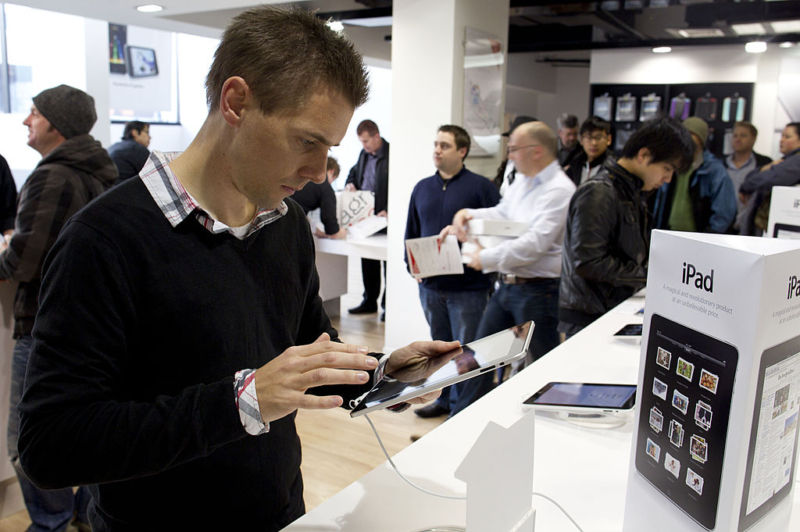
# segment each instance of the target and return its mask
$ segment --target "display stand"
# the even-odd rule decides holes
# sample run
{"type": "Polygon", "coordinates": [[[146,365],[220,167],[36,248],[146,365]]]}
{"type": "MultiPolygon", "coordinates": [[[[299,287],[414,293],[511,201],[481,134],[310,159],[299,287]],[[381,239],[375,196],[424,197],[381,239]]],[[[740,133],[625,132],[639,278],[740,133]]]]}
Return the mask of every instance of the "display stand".
{"type": "Polygon", "coordinates": [[[497,531],[534,532],[535,512],[532,508],[533,480],[533,458],[535,417],[532,411],[507,429],[493,422],[489,422],[456,471],[455,477],[467,483],[467,532],[493,532],[497,531]]]}
{"type": "Polygon", "coordinates": [[[754,530],[788,526],[774,521],[774,509],[792,504],[789,496],[794,484],[800,402],[800,296],[791,290],[791,283],[800,273],[800,241],[655,231],[652,239],[638,383],[639,387],[626,502],[624,531],[644,530],[656,523],[664,530],[754,530]]]}

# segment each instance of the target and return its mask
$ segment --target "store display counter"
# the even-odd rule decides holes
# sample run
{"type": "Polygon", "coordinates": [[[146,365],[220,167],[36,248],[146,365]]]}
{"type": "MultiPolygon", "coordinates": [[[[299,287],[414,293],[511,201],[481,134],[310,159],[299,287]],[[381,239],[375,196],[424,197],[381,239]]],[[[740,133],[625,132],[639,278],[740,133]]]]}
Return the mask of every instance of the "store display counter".
{"type": "MultiPolygon", "coordinates": [[[[613,337],[614,333],[626,324],[642,322],[642,315],[635,312],[644,306],[644,296],[634,296],[459,414],[393,457],[400,470],[414,482],[429,490],[451,495],[465,495],[465,484],[455,478],[454,473],[490,420],[508,428],[525,413],[521,406],[523,400],[550,381],[637,383],[641,337],[613,337]]],[[[537,414],[535,425],[534,470],[534,489],[558,501],[586,531],[621,531],[623,523],[633,424],[632,411],[620,426],[612,428],[591,427],[543,414],[537,414]]],[[[403,482],[385,462],[289,526],[286,530],[296,532],[349,531],[406,532],[447,525],[465,526],[465,501],[443,499],[424,494],[403,482]]],[[[537,497],[532,500],[536,510],[536,530],[569,531],[576,530],[563,514],[549,502],[537,497]]],[[[800,491],[795,490],[791,525],[787,530],[800,530],[800,491]]],[[[366,423],[361,419],[353,419],[352,423],[366,423]]]]}

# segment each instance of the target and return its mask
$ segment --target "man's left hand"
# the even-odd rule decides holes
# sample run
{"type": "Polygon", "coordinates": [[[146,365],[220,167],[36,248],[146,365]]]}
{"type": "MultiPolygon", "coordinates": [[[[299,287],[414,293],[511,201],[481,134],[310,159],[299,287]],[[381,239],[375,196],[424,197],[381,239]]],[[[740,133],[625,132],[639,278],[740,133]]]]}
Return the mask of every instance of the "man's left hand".
{"type": "Polygon", "coordinates": [[[471,260],[465,265],[468,267],[478,271],[482,271],[482,266],[480,258],[480,251],[484,249],[481,245],[474,241],[475,247],[475,251],[466,255],[471,260]]]}
{"type": "MultiPolygon", "coordinates": [[[[414,382],[429,377],[453,358],[462,352],[459,341],[448,342],[438,341],[418,341],[410,344],[393,352],[387,362],[385,369],[385,374],[402,382],[414,382]]],[[[420,404],[432,401],[440,396],[440,390],[406,401],[410,404],[420,404]]]]}

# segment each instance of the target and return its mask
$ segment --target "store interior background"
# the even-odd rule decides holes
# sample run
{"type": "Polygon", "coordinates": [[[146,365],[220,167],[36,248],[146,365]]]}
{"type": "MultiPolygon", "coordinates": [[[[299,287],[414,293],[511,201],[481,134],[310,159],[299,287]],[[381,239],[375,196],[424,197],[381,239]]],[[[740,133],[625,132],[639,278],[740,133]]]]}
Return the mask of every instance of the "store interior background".
{"type": "MultiPolygon", "coordinates": [[[[536,116],[554,128],[558,114],[569,111],[583,120],[590,114],[590,84],[722,83],[729,82],[753,83],[752,121],[760,131],[755,150],[778,158],[777,142],[788,116],[776,106],[779,78],[792,70],[800,88],[800,47],[779,48],[779,41],[800,42],[798,29],[790,27],[779,37],[764,35],[771,42],[765,54],[746,54],[743,42],[756,38],[737,35],[725,19],[709,21],[709,26],[724,32],[722,37],[682,39],[665,34],[663,26],[682,23],[681,15],[689,6],[674,0],[631,2],[526,2],[503,0],[407,0],[387,1],[323,0],[293,3],[333,14],[370,10],[385,25],[374,27],[345,24],[345,31],[365,58],[372,86],[369,103],[357,110],[342,144],[331,151],[341,164],[343,176],[333,185],[340,189],[361,148],[354,130],[361,119],[372,118],[392,147],[389,219],[389,285],[385,349],[430,336],[416,294],[416,283],[406,274],[402,261],[402,243],[408,198],[415,182],[433,172],[431,149],[435,126],[416,132],[405,124],[393,123],[399,112],[409,117],[459,116],[462,100],[440,96],[428,68],[435,68],[438,58],[446,66],[453,65],[451,76],[458,85],[463,55],[425,47],[427,36],[452,22],[454,16],[459,23],[493,29],[506,54],[504,106],[506,121],[520,114],[536,116]],[[392,51],[401,37],[406,45],[403,62],[419,57],[419,74],[401,79],[392,75],[392,51]],[[431,82],[430,96],[400,110],[392,96],[431,82]],[[545,22],[563,25],[563,39],[572,38],[589,25],[589,41],[607,39],[582,48],[565,40],[559,50],[559,34],[545,22]],[[643,34],[640,26],[658,33],[663,41],[673,43],[670,54],[653,54],[650,47],[657,43],[643,34]],[[601,4],[665,5],[642,10],[600,11],[601,4]],[[429,18],[399,17],[397,12],[425,5],[429,18]],[[396,142],[413,133],[413,150],[396,142]],[[591,6],[591,12],[574,11],[577,4],[591,6]]],[[[173,57],[159,59],[160,66],[171,71],[180,124],[151,126],[152,150],[181,151],[189,144],[207,116],[204,80],[221,32],[231,17],[253,4],[287,4],[275,1],[219,0],[162,0],[167,9],[155,15],[136,12],[141,1],[30,0],[6,4],[6,38],[14,40],[2,54],[8,64],[32,66],[28,98],[40,90],[63,82],[84,89],[94,97],[98,110],[109,108],[108,22],[127,24],[172,41],[173,57]]],[[[26,145],[26,129],[22,124],[28,109],[0,114],[0,151],[10,164],[19,188],[37,163],[40,155],[26,145]]],[[[92,133],[106,147],[120,139],[123,127],[101,112],[92,133]]],[[[793,12],[800,26],[800,2],[762,2],[789,23],[793,12]]],[[[468,168],[492,177],[502,157],[468,158],[468,168]]],[[[4,312],[0,343],[11,346],[9,314],[4,312]]],[[[0,478],[11,476],[8,462],[0,460],[0,478]]],[[[0,426],[4,426],[5,413],[0,411],[0,426]]],[[[463,39],[463,33],[454,32],[454,39],[463,39]]],[[[767,26],[768,33],[778,33],[773,27],[767,26]]]]}

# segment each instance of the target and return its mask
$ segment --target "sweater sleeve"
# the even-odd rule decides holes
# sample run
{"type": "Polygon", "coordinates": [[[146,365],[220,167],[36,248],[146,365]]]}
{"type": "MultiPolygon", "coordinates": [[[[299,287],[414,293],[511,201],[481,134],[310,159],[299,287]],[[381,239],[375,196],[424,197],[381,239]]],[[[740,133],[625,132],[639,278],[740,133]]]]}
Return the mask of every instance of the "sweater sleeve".
{"type": "Polygon", "coordinates": [[[129,352],[130,343],[126,328],[136,321],[135,294],[121,253],[111,241],[79,222],[71,222],[65,229],[45,261],[40,306],[33,333],[34,339],[20,410],[19,452],[23,467],[34,483],[45,489],[108,482],[147,476],[210,454],[217,448],[246,436],[240,421],[234,398],[232,375],[221,380],[201,383],[144,401],[130,399],[129,367],[136,353],[129,352]]]}
{"type": "Polygon", "coordinates": [[[326,234],[331,235],[338,233],[339,227],[336,215],[336,197],[332,187],[326,180],[320,187],[320,215],[326,234]]]}

